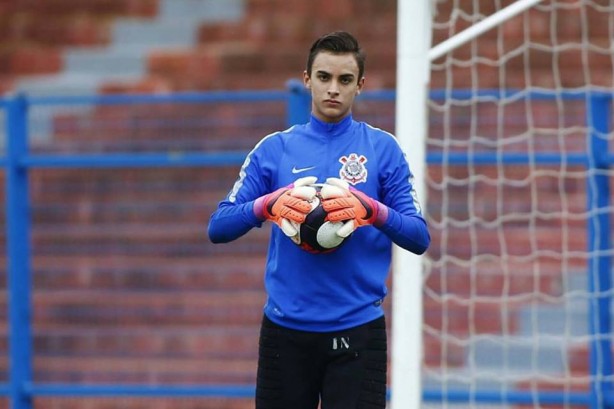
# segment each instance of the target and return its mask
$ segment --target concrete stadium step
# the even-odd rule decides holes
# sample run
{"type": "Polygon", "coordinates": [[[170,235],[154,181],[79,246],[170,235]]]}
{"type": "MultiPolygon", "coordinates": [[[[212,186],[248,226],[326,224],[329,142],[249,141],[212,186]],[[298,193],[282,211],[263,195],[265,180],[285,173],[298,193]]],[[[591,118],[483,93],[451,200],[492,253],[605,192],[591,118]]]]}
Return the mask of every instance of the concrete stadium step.
{"type": "MultiPolygon", "coordinates": [[[[212,8],[201,14],[195,13],[200,7],[196,7],[191,11],[185,10],[185,14],[171,10],[167,13],[177,16],[173,18],[162,15],[152,20],[120,19],[113,25],[110,45],[98,48],[81,48],[69,49],[65,54],[65,71],[69,74],[107,75],[112,74],[132,75],[136,77],[145,75],[147,65],[147,55],[154,50],[165,48],[190,48],[196,44],[198,25],[210,21],[216,21],[237,18],[240,14],[240,2],[235,1],[216,8],[212,8]]],[[[163,8],[167,10],[175,7],[182,10],[188,7],[180,4],[187,0],[182,0],[170,2],[165,0],[163,8]]],[[[192,0],[193,4],[210,5],[210,1],[196,3],[192,0]]]]}
{"type": "Polygon", "coordinates": [[[44,235],[53,234],[53,229],[57,228],[58,235],[63,235],[65,231],[76,231],[81,227],[86,229],[88,225],[96,225],[104,229],[103,223],[109,223],[110,227],[119,223],[126,223],[151,229],[148,224],[152,226],[174,223],[179,227],[196,224],[201,226],[207,223],[209,214],[203,210],[213,209],[215,204],[224,198],[226,191],[219,192],[213,192],[203,201],[186,198],[178,199],[174,202],[170,202],[160,195],[152,195],[150,203],[145,199],[124,200],[111,197],[107,200],[81,200],[77,198],[73,201],[39,203],[34,201],[34,229],[44,235]]]}
{"type": "Polygon", "coordinates": [[[262,314],[262,307],[265,301],[265,296],[263,290],[191,290],[187,289],[168,291],[158,289],[154,290],[91,290],[38,290],[33,293],[34,317],[35,322],[43,322],[47,324],[70,325],[87,325],[95,322],[98,327],[155,325],[159,328],[179,326],[242,325],[257,322],[262,314]]]}
{"type": "MultiPolygon", "coordinates": [[[[516,227],[494,228],[480,228],[477,224],[465,229],[456,229],[452,227],[443,231],[439,229],[433,229],[432,238],[435,245],[429,249],[434,258],[438,258],[443,250],[449,255],[453,255],[465,260],[472,254],[489,255],[497,256],[504,254],[511,257],[522,257],[534,254],[536,250],[542,253],[561,254],[571,251],[586,251],[586,226],[556,226],[561,222],[557,220],[552,222],[550,226],[538,227],[529,235],[527,222],[521,222],[516,227]]],[[[547,264],[552,262],[552,268],[560,264],[560,260],[550,257],[542,256],[542,261],[547,264]]],[[[429,206],[435,206],[439,204],[438,200],[429,201],[429,206]]],[[[583,263],[582,260],[577,259],[569,261],[573,263],[583,263]]],[[[550,270],[551,266],[546,266],[546,270],[550,270]]]]}
{"type": "Polygon", "coordinates": [[[510,392],[517,390],[524,391],[537,391],[558,392],[562,395],[575,391],[589,391],[589,378],[585,376],[579,376],[572,379],[565,374],[557,374],[546,379],[536,379],[535,375],[524,369],[519,371],[511,369],[504,372],[499,370],[493,371],[473,371],[463,368],[447,368],[444,373],[433,371],[427,371],[422,379],[422,385],[425,390],[452,391],[463,391],[467,393],[473,393],[479,390],[485,391],[510,392]]]}
{"type": "Polygon", "coordinates": [[[206,225],[199,226],[165,231],[166,227],[161,227],[161,230],[136,227],[132,229],[124,230],[124,234],[119,236],[110,230],[108,225],[97,232],[95,228],[82,231],[72,231],[62,235],[55,233],[41,238],[34,236],[34,256],[47,256],[51,255],[76,256],[85,254],[111,257],[125,255],[144,256],[189,257],[217,255],[260,255],[266,252],[268,241],[269,225],[262,229],[255,229],[244,236],[230,243],[222,244],[214,244],[209,242],[206,233],[206,225]]]}
{"type": "Polygon", "coordinates": [[[84,243],[90,241],[97,241],[102,244],[106,241],[123,240],[135,242],[160,242],[180,240],[198,240],[203,237],[205,224],[181,223],[171,220],[166,223],[114,222],[87,224],[52,224],[36,226],[33,232],[34,241],[38,247],[48,242],[56,241],[58,243],[63,241],[77,243],[84,243]]]}
{"type": "Polygon", "coordinates": [[[34,224],[85,223],[128,221],[133,222],[195,222],[197,218],[200,223],[206,223],[210,213],[227,194],[237,177],[238,166],[219,168],[164,169],[122,170],[70,170],[33,172],[31,188],[34,224]]]}
{"type": "Polygon", "coordinates": [[[538,297],[543,295],[556,296],[560,294],[560,283],[562,276],[560,265],[541,269],[538,278],[532,269],[532,262],[520,263],[508,263],[508,272],[501,270],[501,265],[494,261],[478,263],[471,267],[451,267],[444,272],[434,269],[426,279],[426,287],[429,291],[441,297],[464,299],[484,297],[512,297],[524,295],[538,297]]]}
{"type": "Polygon", "coordinates": [[[13,87],[18,83],[17,76],[26,76],[34,77],[51,73],[55,75],[61,71],[63,65],[61,50],[57,47],[53,47],[28,44],[18,48],[11,46],[0,49],[0,61],[2,61],[5,68],[0,71],[0,77],[3,77],[13,87]]]}
{"type": "MultiPolygon", "coordinates": [[[[591,351],[590,347],[588,343],[585,343],[572,346],[569,351],[569,369],[572,374],[577,375],[583,375],[591,373],[591,362],[593,358],[591,358],[591,351]]],[[[614,356],[614,348],[613,346],[610,356],[614,356]]]]}
{"type": "Polygon", "coordinates": [[[52,2],[45,2],[33,7],[25,2],[4,2],[0,16],[0,44],[4,41],[13,45],[37,45],[58,47],[84,45],[92,45],[105,43],[109,38],[109,21],[121,16],[139,18],[153,17],[157,12],[158,0],[127,1],[123,0],[95,0],[84,2],[77,0],[56,0],[52,2]]]}
{"type": "Polygon", "coordinates": [[[179,325],[159,327],[149,324],[128,327],[121,325],[109,327],[93,325],[64,325],[60,326],[46,323],[34,326],[34,342],[37,355],[51,357],[104,357],[117,358],[129,356],[136,359],[148,357],[153,359],[168,358],[184,359],[189,358],[215,360],[257,360],[257,346],[261,315],[250,322],[238,325],[231,323],[217,324],[213,323],[198,327],[188,327],[179,325]]]}
{"type": "Polygon", "coordinates": [[[454,336],[468,336],[472,334],[489,334],[514,333],[517,327],[517,313],[522,301],[509,302],[502,306],[501,299],[494,297],[487,297],[482,300],[471,301],[466,299],[452,297],[439,299],[434,299],[427,295],[424,301],[424,324],[432,331],[438,332],[443,331],[454,336]]]}
{"type": "Polygon", "coordinates": [[[93,14],[106,17],[110,16],[127,15],[144,17],[148,17],[157,13],[159,0],[137,0],[133,1],[117,0],[92,0],[85,2],[78,0],[55,0],[52,2],[42,2],[35,7],[30,7],[27,2],[13,2],[12,6],[9,10],[24,12],[45,16],[61,16],[87,14],[93,14]]]}
{"type": "Polygon", "coordinates": [[[252,384],[255,379],[255,363],[253,359],[243,359],[175,358],[153,358],[149,357],[137,358],[127,356],[113,357],[85,357],[81,356],[73,357],[48,357],[42,356],[35,361],[35,372],[37,380],[44,382],[109,383],[113,384],[130,383],[139,383],[168,385],[195,384],[252,384]]]}
{"type": "Polygon", "coordinates": [[[191,18],[199,20],[214,21],[220,20],[227,21],[237,20],[243,16],[245,12],[245,4],[247,0],[225,0],[223,3],[218,0],[161,0],[159,8],[159,16],[164,19],[191,18]]]}
{"type": "MultiPolygon", "coordinates": [[[[42,407],[49,408],[74,409],[115,409],[119,408],[124,409],[176,409],[179,407],[182,409],[253,409],[254,405],[254,399],[250,397],[217,397],[213,396],[203,397],[188,396],[186,397],[175,397],[157,396],[153,397],[141,396],[132,397],[128,396],[116,396],[96,397],[92,399],[87,399],[68,397],[46,396],[38,396],[35,401],[42,407]]],[[[8,402],[4,407],[1,399],[0,402],[0,408],[4,409],[8,409],[8,402]]]]}
{"type": "Polygon", "coordinates": [[[171,223],[175,223],[179,226],[193,224],[202,225],[206,224],[211,213],[219,201],[223,200],[228,192],[224,189],[196,197],[181,197],[179,192],[174,201],[169,200],[166,193],[153,193],[148,197],[122,198],[118,191],[115,197],[111,194],[97,198],[85,198],[75,195],[73,199],[67,197],[62,201],[45,201],[43,197],[33,202],[34,228],[45,234],[52,228],[57,227],[59,232],[65,229],[76,231],[80,226],[97,225],[104,229],[104,222],[112,225],[120,223],[127,223],[135,225],[144,225],[149,224],[153,226],[171,223]]]}
{"type": "Polygon", "coordinates": [[[115,76],[105,76],[86,74],[66,73],[60,72],[56,74],[45,74],[22,77],[15,80],[14,86],[16,91],[29,95],[36,96],[55,96],[92,95],[96,94],[98,89],[107,81],[131,81],[136,79],[135,77],[123,75],[115,76]]]}
{"type": "Polygon", "coordinates": [[[202,194],[208,194],[208,189],[228,189],[228,180],[235,180],[240,164],[230,164],[223,166],[214,166],[166,168],[124,168],[98,169],[94,168],[74,169],[35,169],[31,171],[33,196],[55,200],[62,197],[70,197],[74,195],[84,194],[94,198],[116,192],[120,193],[119,197],[135,198],[141,195],[162,193],[195,196],[202,194]]]}
{"type": "Polygon", "coordinates": [[[92,289],[100,290],[131,291],[145,290],[190,291],[211,291],[218,290],[226,294],[230,291],[262,291],[265,254],[252,256],[242,255],[239,262],[236,255],[210,255],[206,257],[193,257],[169,258],[156,255],[136,256],[132,255],[107,257],[87,254],[76,256],[34,256],[33,261],[33,291],[54,291],[63,290],[72,291],[92,289]]]}
{"type": "Polygon", "coordinates": [[[64,75],[70,76],[75,75],[79,76],[100,77],[102,81],[107,79],[111,76],[117,75],[117,78],[126,78],[131,77],[138,78],[144,74],[146,66],[145,61],[147,52],[140,47],[131,47],[123,46],[121,47],[90,47],[67,50],[64,54],[64,75]]]}
{"type": "Polygon", "coordinates": [[[546,305],[537,305],[531,308],[527,308],[520,311],[519,320],[519,333],[522,334],[536,336],[545,336],[559,334],[564,334],[570,337],[578,337],[588,335],[589,321],[587,293],[570,300],[563,300],[556,304],[546,305]]]}
{"type": "Polygon", "coordinates": [[[63,64],[62,49],[68,46],[99,46],[106,43],[110,37],[109,22],[121,15],[143,18],[151,17],[156,13],[158,0],[125,1],[119,0],[85,2],[70,0],[59,0],[50,3],[40,4],[35,7],[31,7],[24,3],[8,4],[0,18],[0,41],[6,41],[9,47],[1,47],[0,58],[8,62],[5,73],[16,78],[11,83],[12,88],[28,93],[47,94],[62,88],[67,94],[93,91],[97,79],[90,76],[86,79],[62,75],[63,64]]]}
{"type": "MultiPolygon", "coordinates": [[[[559,283],[559,294],[552,294],[550,303],[544,301],[526,306],[519,311],[519,321],[518,334],[526,336],[565,336],[579,339],[589,335],[589,305],[590,305],[587,273],[583,270],[573,273],[569,273],[562,277],[559,283]]],[[[614,306],[611,310],[614,314],[614,306]]]]}
{"type": "MultiPolygon", "coordinates": [[[[63,256],[55,253],[47,256],[35,255],[32,260],[33,291],[44,290],[116,290],[120,291],[157,290],[179,291],[184,290],[219,290],[223,292],[244,290],[259,291],[263,288],[262,276],[265,264],[265,252],[253,255],[229,252],[195,257],[168,258],[158,254],[140,256],[132,254],[123,256],[117,254],[110,256],[103,255],[81,254],[74,256],[63,256]]],[[[0,261],[0,316],[6,316],[6,300],[4,292],[6,288],[6,256],[1,256],[0,261]]],[[[4,323],[0,320],[0,329],[4,323]]]]}
{"type": "Polygon", "coordinates": [[[214,0],[161,0],[157,16],[153,20],[133,19],[119,19],[114,23],[111,40],[117,47],[126,46],[137,46],[142,48],[146,46],[154,48],[177,46],[183,47],[195,45],[197,36],[197,26],[223,22],[231,23],[240,19],[244,13],[244,0],[228,0],[221,2],[214,0]]]}
{"type": "Polygon", "coordinates": [[[504,339],[500,337],[481,337],[472,342],[466,360],[476,367],[484,370],[501,371],[507,370],[520,371],[530,369],[538,373],[554,375],[564,373],[569,366],[568,349],[574,345],[569,340],[562,336],[545,336],[536,337],[508,336],[504,339]]]}
{"type": "MultiPolygon", "coordinates": [[[[15,89],[29,94],[40,95],[56,95],[93,94],[103,87],[105,82],[128,83],[136,81],[144,76],[148,52],[163,47],[192,47],[196,42],[198,25],[207,22],[231,21],[241,18],[244,10],[243,0],[233,0],[221,2],[210,0],[199,1],[189,0],[160,0],[152,11],[151,7],[138,7],[129,14],[140,18],[119,19],[114,15],[116,21],[102,20],[102,23],[91,22],[84,29],[82,24],[76,28],[93,32],[88,35],[75,35],[74,38],[93,39],[72,44],[76,47],[67,50],[64,58],[65,62],[62,72],[56,75],[41,75],[35,78],[23,77],[14,82],[15,89]],[[90,49],[90,47],[97,44],[98,48],[90,49]]],[[[18,75],[51,72],[58,72],[57,65],[51,70],[44,68],[34,72],[21,70],[18,75]]],[[[61,46],[72,45],[65,40],[60,39],[61,46]]]]}
{"type": "MultiPolygon", "coordinates": [[[[242,150],[251,149],[261,138],[274,131],[287,129],[285,101],[262,101],[258,103],[243,103],[239,101],[231,101],[212,103],[198,103],[164,104],[153,101],[148,104],[130,104],[54,114],[48,126],[53,137],[45,144],[39,143],[34,148],[41,151],[82,152],[97,151],[110,152],[114,151],[133,152],[178,151],[187,150],[191,151],[242,150]]],[[[33,122],[33,126],[37,129],[37,122],[33,122]]]]}

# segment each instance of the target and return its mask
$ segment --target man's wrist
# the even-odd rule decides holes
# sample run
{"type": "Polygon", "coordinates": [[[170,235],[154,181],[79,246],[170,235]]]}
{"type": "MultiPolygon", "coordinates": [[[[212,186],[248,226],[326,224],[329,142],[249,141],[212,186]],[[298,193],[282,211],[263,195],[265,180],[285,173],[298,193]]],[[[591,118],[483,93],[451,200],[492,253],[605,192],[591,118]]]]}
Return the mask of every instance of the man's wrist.
{"type": "Polygon", "coordinates": [[[265,220],[264,211],[264,202],[266,197],[262,196],[254,200],[253,211],[254,215],[260,220],[265,220]]]}
{"type": "Polygon", "coordinates": [[[379,227],[383,226],[386,222],[388,218],[389,210],[389,208],[385,205],[378,201],[374,200],[373,200],[375,204],[377,207],[377,214],[375,219],[373,223],[374,226],[379,227]]]}

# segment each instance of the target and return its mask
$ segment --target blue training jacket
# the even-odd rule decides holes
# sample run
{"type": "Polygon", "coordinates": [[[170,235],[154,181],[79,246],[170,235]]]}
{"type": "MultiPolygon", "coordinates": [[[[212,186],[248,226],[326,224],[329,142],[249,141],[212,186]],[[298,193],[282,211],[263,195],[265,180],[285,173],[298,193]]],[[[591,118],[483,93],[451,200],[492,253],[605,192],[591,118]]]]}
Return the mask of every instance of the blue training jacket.
{"type": "Polygon", "coordinates": [[[413,178],[404,154],[393,135],[362,122],[356,122],[350,114],[338,123],[325,123],[312,116],[309,123],[271,134],[263,138],[247,156],[232,189],[209,219],[208,234],[213,243],[231,242],[264,222],[253,214],[254,199],[294,182],[299,177],[316,176],[319,184],[325,182],[327,177],[339,177],[389,208],[387,220],[381,227],[367,226],[357,229],[338,250],[324,254],[312,254],[299,248],[273,222],[266,265],[264,282],[268,297],[264,310],[267,317],[277,324],[293,329],[320,332],[335,331],[360,325],[383,316],[382,302],[387,293],[386,281],[391,262],[392,242],[416,254],[423,254],[430,242],[430,236],[412,185],[413,178]]]}

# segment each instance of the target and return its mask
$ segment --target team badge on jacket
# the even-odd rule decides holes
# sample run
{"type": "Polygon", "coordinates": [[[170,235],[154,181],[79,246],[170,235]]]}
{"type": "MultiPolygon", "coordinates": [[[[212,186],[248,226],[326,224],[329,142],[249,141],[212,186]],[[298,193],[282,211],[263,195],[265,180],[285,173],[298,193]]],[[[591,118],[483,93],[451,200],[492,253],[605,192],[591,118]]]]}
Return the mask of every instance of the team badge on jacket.
{"type": "Polygon", "coordinates": [[[363,165],[368,161],[365,156],[353,153],[347,156],[343,156],[338,160],[342,165],[339,173],[341,178],[351,184],[355,185],[362,182],[366,182],[367,178],[367,168],[363,165]]]}

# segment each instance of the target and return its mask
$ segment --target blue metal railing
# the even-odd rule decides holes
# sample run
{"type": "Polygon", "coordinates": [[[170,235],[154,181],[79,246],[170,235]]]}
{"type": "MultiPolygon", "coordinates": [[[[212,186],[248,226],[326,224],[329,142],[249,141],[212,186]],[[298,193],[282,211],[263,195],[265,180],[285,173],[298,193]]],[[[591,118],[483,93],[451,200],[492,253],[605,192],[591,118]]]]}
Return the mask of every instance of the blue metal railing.
{"type": "Polygon", "coordinates": [[[29,193],[28,168],[21,165],[18,161],[27,153],[27,115],[28,105],[24,96],[18,96],[7,103],[6,203],[7,213],[7,252],[9,327],[10,366],[9,371],[9,389],[13,409],[32,408],[32,396],[26,392],[24,386],[33,378],[31,315],[31,272],[30,241],[29,193]]]}
{"type": "MultiPolygon", "coordinates": [[[[309,117],[310,99],[299,84],[291,82],[287,91],[226,92],[136,96],[120,95],[81,97],[32,97],[16,96],[0,100],[0,108],[6,112],[7,151],[0,163],[6,171],[7,242],[9,309],[9,341],[10,365],[8,382],[0,385],[0,394],[10,397],[13,409],[31,409],[33,396],[216,396],[251,397],[254,392],[254,385],[200,385],[196,386],[104,385],[48,384],[33,382],[31,311],[31,254],[30,243],[31,225],[29,213],[28,172],[34,168],[119,168],[219,166],[241,164],[246,152],[180,153],[35,154],[28,150],[28,111],[34,106],[155,104],[160,103],[196,103],[282,101],[287,103],[287,124],[303,122],[309,117]]],[[[591,258],[589,264],[589,289],[596,295],[589,301],[591,341],[590,350],[591,390],[587,392],[573,392],[565,393],[510,390],[504,393],[500,391],[423,390],[423,400],[431,402],[465,402],[533,404],[558,404],[588,406],[594,409],[614,405],[611,381],[612,370],[610,332],[611,248],[609,210],[610,204],[609,177],[604,173],[614,162],[605,136],[610,132],[612,95],[600,92],[551,92],[479,91],[481,98],[518,98],[549,99],[558,98],[584,100],[588,108],[586,122],[591,131],[587,153],[572,153],[562,156],[558,153],[539,153],[530,155],[519,153],[496,155],[492,153],[427,153],[427,162],[433,166],[445,162],[450,165],[483,164],[527,164],[533,162],[552,164],[565,163],[587,167],[590,176],[587,185],[587,203],[591,216],[587,228],[591,258]]],[[[377,101],[394,101],[395,94],[391,91],[364,92],[360,98],[377,101]]],[[[476,97],[473,91],[453,91],[453,97],[460,100],[476,97]]],[[[433,91],[430,97],[434,100],[450,96],[449,92],[433,91]]]]}

